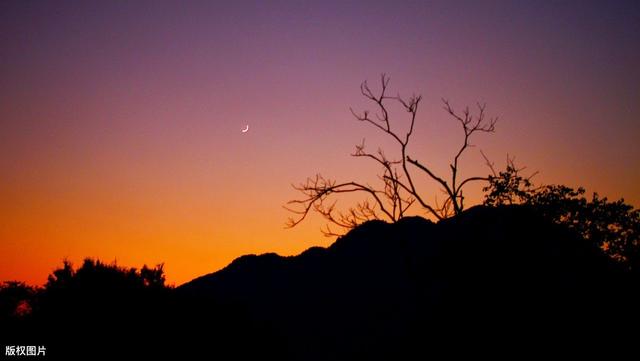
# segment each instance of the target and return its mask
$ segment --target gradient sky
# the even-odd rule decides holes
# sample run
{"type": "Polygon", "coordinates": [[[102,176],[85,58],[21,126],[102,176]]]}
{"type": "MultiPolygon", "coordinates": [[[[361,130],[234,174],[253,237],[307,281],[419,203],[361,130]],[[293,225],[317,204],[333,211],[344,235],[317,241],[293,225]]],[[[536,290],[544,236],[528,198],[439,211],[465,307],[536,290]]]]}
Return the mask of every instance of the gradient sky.
{"type": "MultiPolygon", "coordinates": [[[[446,97],[457,107],[486,101],[489,115],[500,117],[495,135],[478,137],[474,142],[500,166],[508,153],[531,170],[539,170],[538,182],[563,183],[640,205],[640,7],[636,1],[451,2],[300,1],[212,2],[74,1],[1,1],[0,10],[0,280],[17,279],[40,285],[64,257],[78,264],[86,255],[128,266],[165,262],[169,282],[178,284],[220,268],[241,254],[273,251],[284,255],[295,254],[313,245],[325,246],[334,241],[319,234],[320,221],[316,216],[293,230],[283,229],[288,214],[281,205],[298,195],[289,187],[318,172],[340,179],[373,180],[378,167],[348,156],[364,136],[372,150],[382,144],[390,155],[395,149],[370,127],[353,120],[348,108],[372,108],[360,97],[358,85],[367,78],[375,85],[381,71],[391,75],[391,91],[424,96],[410,153],[442,173],[460,140],[460,128],[442,111],[440,97],[446,97]],[[247,123],[252,128],[244,135],[240,131],[247,123]]],[[[475,148],[465,159],[466,174],[487,174],[475,148]]],[[[395,112],[399,127],[407,114],[395,112]]],[[[423,185],[426,195],[436,190],[423,185]]]]}

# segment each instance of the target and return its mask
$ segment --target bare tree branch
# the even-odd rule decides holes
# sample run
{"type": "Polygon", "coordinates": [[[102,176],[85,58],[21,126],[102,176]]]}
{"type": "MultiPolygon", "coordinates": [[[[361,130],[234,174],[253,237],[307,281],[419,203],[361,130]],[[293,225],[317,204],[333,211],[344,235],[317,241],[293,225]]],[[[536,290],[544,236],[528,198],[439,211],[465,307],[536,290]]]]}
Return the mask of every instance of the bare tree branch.
{"type": "Polygon", "coordinates": [[[490,170],[492,174],[493,177],[497,176],[497,173],[494,166],[495,166],[495,164],[489,160],[489,159],[481,149],[480,152],[482,156],[485,161],[485,163],[490,170]]]}
{"type": "MultiPolygon", "coordinates": [[[[375,204],[384,215],[390,219],[393,219],[393,214],[389,212],[383,201],[384,192],[376,190],[371,187],[355,182],[349,182],[338,184],[334,181],[323,177],[319,173],[313,178],[307,178],[306,182],[292,187],[302,193],[307,197],[302,199],[289,201],[284,208],[299,216],[296,218],[288,218],[287,227],[293,227],[303,221],[312,209],[319,213],[329,221],[342,227],[349,228],[357,224],[336,213],[335,208],[335,202],[326,207],[326,201],[329,196],[333,194],[360,192],[364,192],[368,194],[375,200],[375,204]],[[302,205],[301,209],[292,208],[296,205],[302,205]]],[[[373,206],[368,203],[363,203],[362,207],[352,213],[354,221],[361,221],[376,218],[369,218],[376,214],[373,206]]]]}
{"type": "MultiPolygon", "coordinates": [[[[386,219],[390,221],[396,221],[404,216],[411,206],[417,203],[427,213],[439,220],[460,213],[464,208],[463,187],[472,182],[479,181],[487,181],[490,177],[471,176],[459,182],[459,169],[462,156],[467,149],[472,147],[471,138],[475,133],[491,133],[495,131],[496,118],[486,119],[484,104],[477,104],[478,114],[474,116],[467,107],[461,114],[457,113],[447,100],[443,100],[445,111],[459,123],[463,131],[463,140],[450,165],[450,178],[439,176],[429,167],[408,154],[407,148],[414,131],[419,105],[422,99],[421,95],[414,95],[404,100],[400,95],[388,97],[387,92],[390,78],[383,73],[380,78],[380,92],[374,92],[365,80],[360,86],[360,92],[367,99],[374,103],[377,110],[373,117],[368,109],[359,114],[350,108],[351,112],[357,121],[370,124],[396,141],[399,147],[399,157],[395,160],[388,158],[383,150],[379,148],[376,153],[367,152],[364,139],[358,144],[352,156],[370,159],[382,167],[382,175],[378,177],[382,182],[382,186],[378,188],[356,182],[337,183],[318,174],[315,178],[308,178],[305,183],[293,187],[304,195],[303,199],[290,201],[285,208],[295,214],[298,218],[290,218],[287,225],[293,227],[302,222],[311,210],[320,214],[330,223],[342,228],[353,228],[358,224],[371,219],[386,219]],[[409,163],[429,179],[437,183],[446,197],[441,205],[436,198],[434,204],[425,201],[415,184],[414,177],[409,168],[409,163]],[[392,127],[388,105],[389,101],[399,103],[409,114],[409,127],[403,134],[392,127]],[[330,197],[343,193],[363,193],[368,197],[345,212],[338,211],[336,207],[337,201],[329,202],[330,197]]],[[[493,163],[481,152],[492,173],[496,174],[493,163]]],[[[338,235],[327,226],[323,232],[327,235],[338,235]]]]}

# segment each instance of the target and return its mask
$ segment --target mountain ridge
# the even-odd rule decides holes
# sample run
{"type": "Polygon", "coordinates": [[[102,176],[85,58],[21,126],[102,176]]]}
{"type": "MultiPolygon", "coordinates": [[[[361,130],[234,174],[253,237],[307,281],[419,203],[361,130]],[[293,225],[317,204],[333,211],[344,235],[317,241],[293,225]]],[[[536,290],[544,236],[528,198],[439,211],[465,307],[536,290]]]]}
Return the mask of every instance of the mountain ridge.
{"type": "Polygon", "coordinates": [[[627,269],[568,227],[550,222],[530,206],[477,207],[437,223],[418,217],[406,217],[392,224],[379,221],[364,222],[327,247],[312,247],[295,256],[282,257],[274,253],[241,256],[220,270],[197,278],[176,288],[164,287],[158,271],[143,280],[133,269],[118,268],[89,260],[75,272],[67,268],[56,270],[54,283],[33,298],[33,313],[24,317],[8,317],[0,329],[0,341],[15,345],[37,342],[47,346],[52,359],[83,359],[99,350],[105,358],[119,358],[124,348],[132,358],[200,359],[205,356],[223,359],[336,360],[378,360],[427,358],[433,356],[511,356],[525,352],[536,354],[591,355],[599,349],[610,359],[613,353],[633,349],[639,333],[628,325],[638,325],[640,297],[638,272],[627,269]]]}
{"type": "Polygon", "coordinates": [[[528,207],[508,206],[494,208],[479,206],[471,208],[456,217],[435,223],[419,217],[409,217],[392,224],[379,221],[366,222],[338,239],[327,248],[313,247],[295,256],[282,257],[273,253],[240,257],[221,270],[195,279],[179,287],[179,293],[209,297],[225,304],[242,305],[248,314],[278,335],[283,349],[292,350],[295,359],[331,359],[343,354],[353,358],[377,359],[382,355],[391,357],[402,349],[410,355],[424,351],[424,347],[441,348],[447,344],[460,342],[486,345],[486,341],[496,338],[530,346],[538,329],[542,329],[549,341],[538,346],[557,345],[567,332],[585,337],[603,327],[609,328],[619,323],[614,318],[596,313],[599,307],[619,307],[633,309],[630,300],[638,300],[636,289],[630,291],[631,281],[623,269],[594,246],[563,226],[551,223],[528,207]]]}

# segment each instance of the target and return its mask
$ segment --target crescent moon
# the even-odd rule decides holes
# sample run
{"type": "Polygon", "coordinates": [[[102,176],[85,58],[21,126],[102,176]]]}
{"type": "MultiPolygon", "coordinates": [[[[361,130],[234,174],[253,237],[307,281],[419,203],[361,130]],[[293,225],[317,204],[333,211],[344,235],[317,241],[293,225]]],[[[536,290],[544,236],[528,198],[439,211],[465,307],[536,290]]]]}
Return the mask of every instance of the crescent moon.
{"type": "Polygon", "coordinates": [[[246,133],[249,129],[249,125],[247,124],[245,128],[246,129],[241,130],[242,133],[246,133]]]}

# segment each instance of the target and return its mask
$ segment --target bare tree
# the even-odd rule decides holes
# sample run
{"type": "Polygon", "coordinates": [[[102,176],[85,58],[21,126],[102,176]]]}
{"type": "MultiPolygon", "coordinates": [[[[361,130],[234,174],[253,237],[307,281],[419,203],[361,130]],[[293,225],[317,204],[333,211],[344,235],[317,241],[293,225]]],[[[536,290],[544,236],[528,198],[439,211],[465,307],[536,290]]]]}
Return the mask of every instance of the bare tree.
{"type": "MultiPolygon", "coordinates": [[[[350,109],[356,120],[370,124],[390,137],[398,144],[400,159],[390,160],[380,148],[375,154],[366,151],[364,139],[358,146],[352,156],[372,159],[382,167],[382,175],[378,177],[383,184],[377,188],[367,183],[350,182],[338,183],[319,174],[294,187],[304,195],[303,199],[291,200],[286,208],[297,216],[288,220],[287,227],[293,227],[303,221],[311,210],[318,212],[329,222],[342,228],[352,228],[366,220],[381,219],[396,221],[404,216],[409,208],[416,203],[427,213],[440,220],[462,212],[464,208],[463,187],[471,182],[478,181],[487,181],[488,177],[475,176],[459,180],[460,158],[468,148],[473,146],[470,140],[475,133],[494,133],[497,118],[485,119],[485,104],[478,104],[478,114],[474,116],[467,107],[461,114],[456,113],[448,101],[443,99],[444,108],[460,125],[464,133],[463,141],[450,165],[450,179],[446,180],[433,172],[431,168],[407,154],[407,147],[413,134],[418,108],[423,97],[414,95],[407,99],[398,96],[388,96],[387,91],[390,78],[382,73],[380,82],[381,89],[378,95],[373,92],[366,81],[361,84],[360,89],[363,96],[375,104],[377,110],[373,118],[368,110],[358,113],[350,109]],[[433,204],[426,201],[417,188],[411,171],[420,170],[422,175],[437,183],[445,195],[445,200],[440,204],[436,200],[433,204]],[[402,133],[392,127],[387,103],[397,101],[409,114],[409,129],[402,133]],[[368,198],[343,212],[336,209],[336,201],[331,198],[335,193],[365,193],[368,198]]],[[[325,235],[338,235],[327,226],[324,231],[325,235]]]]}

